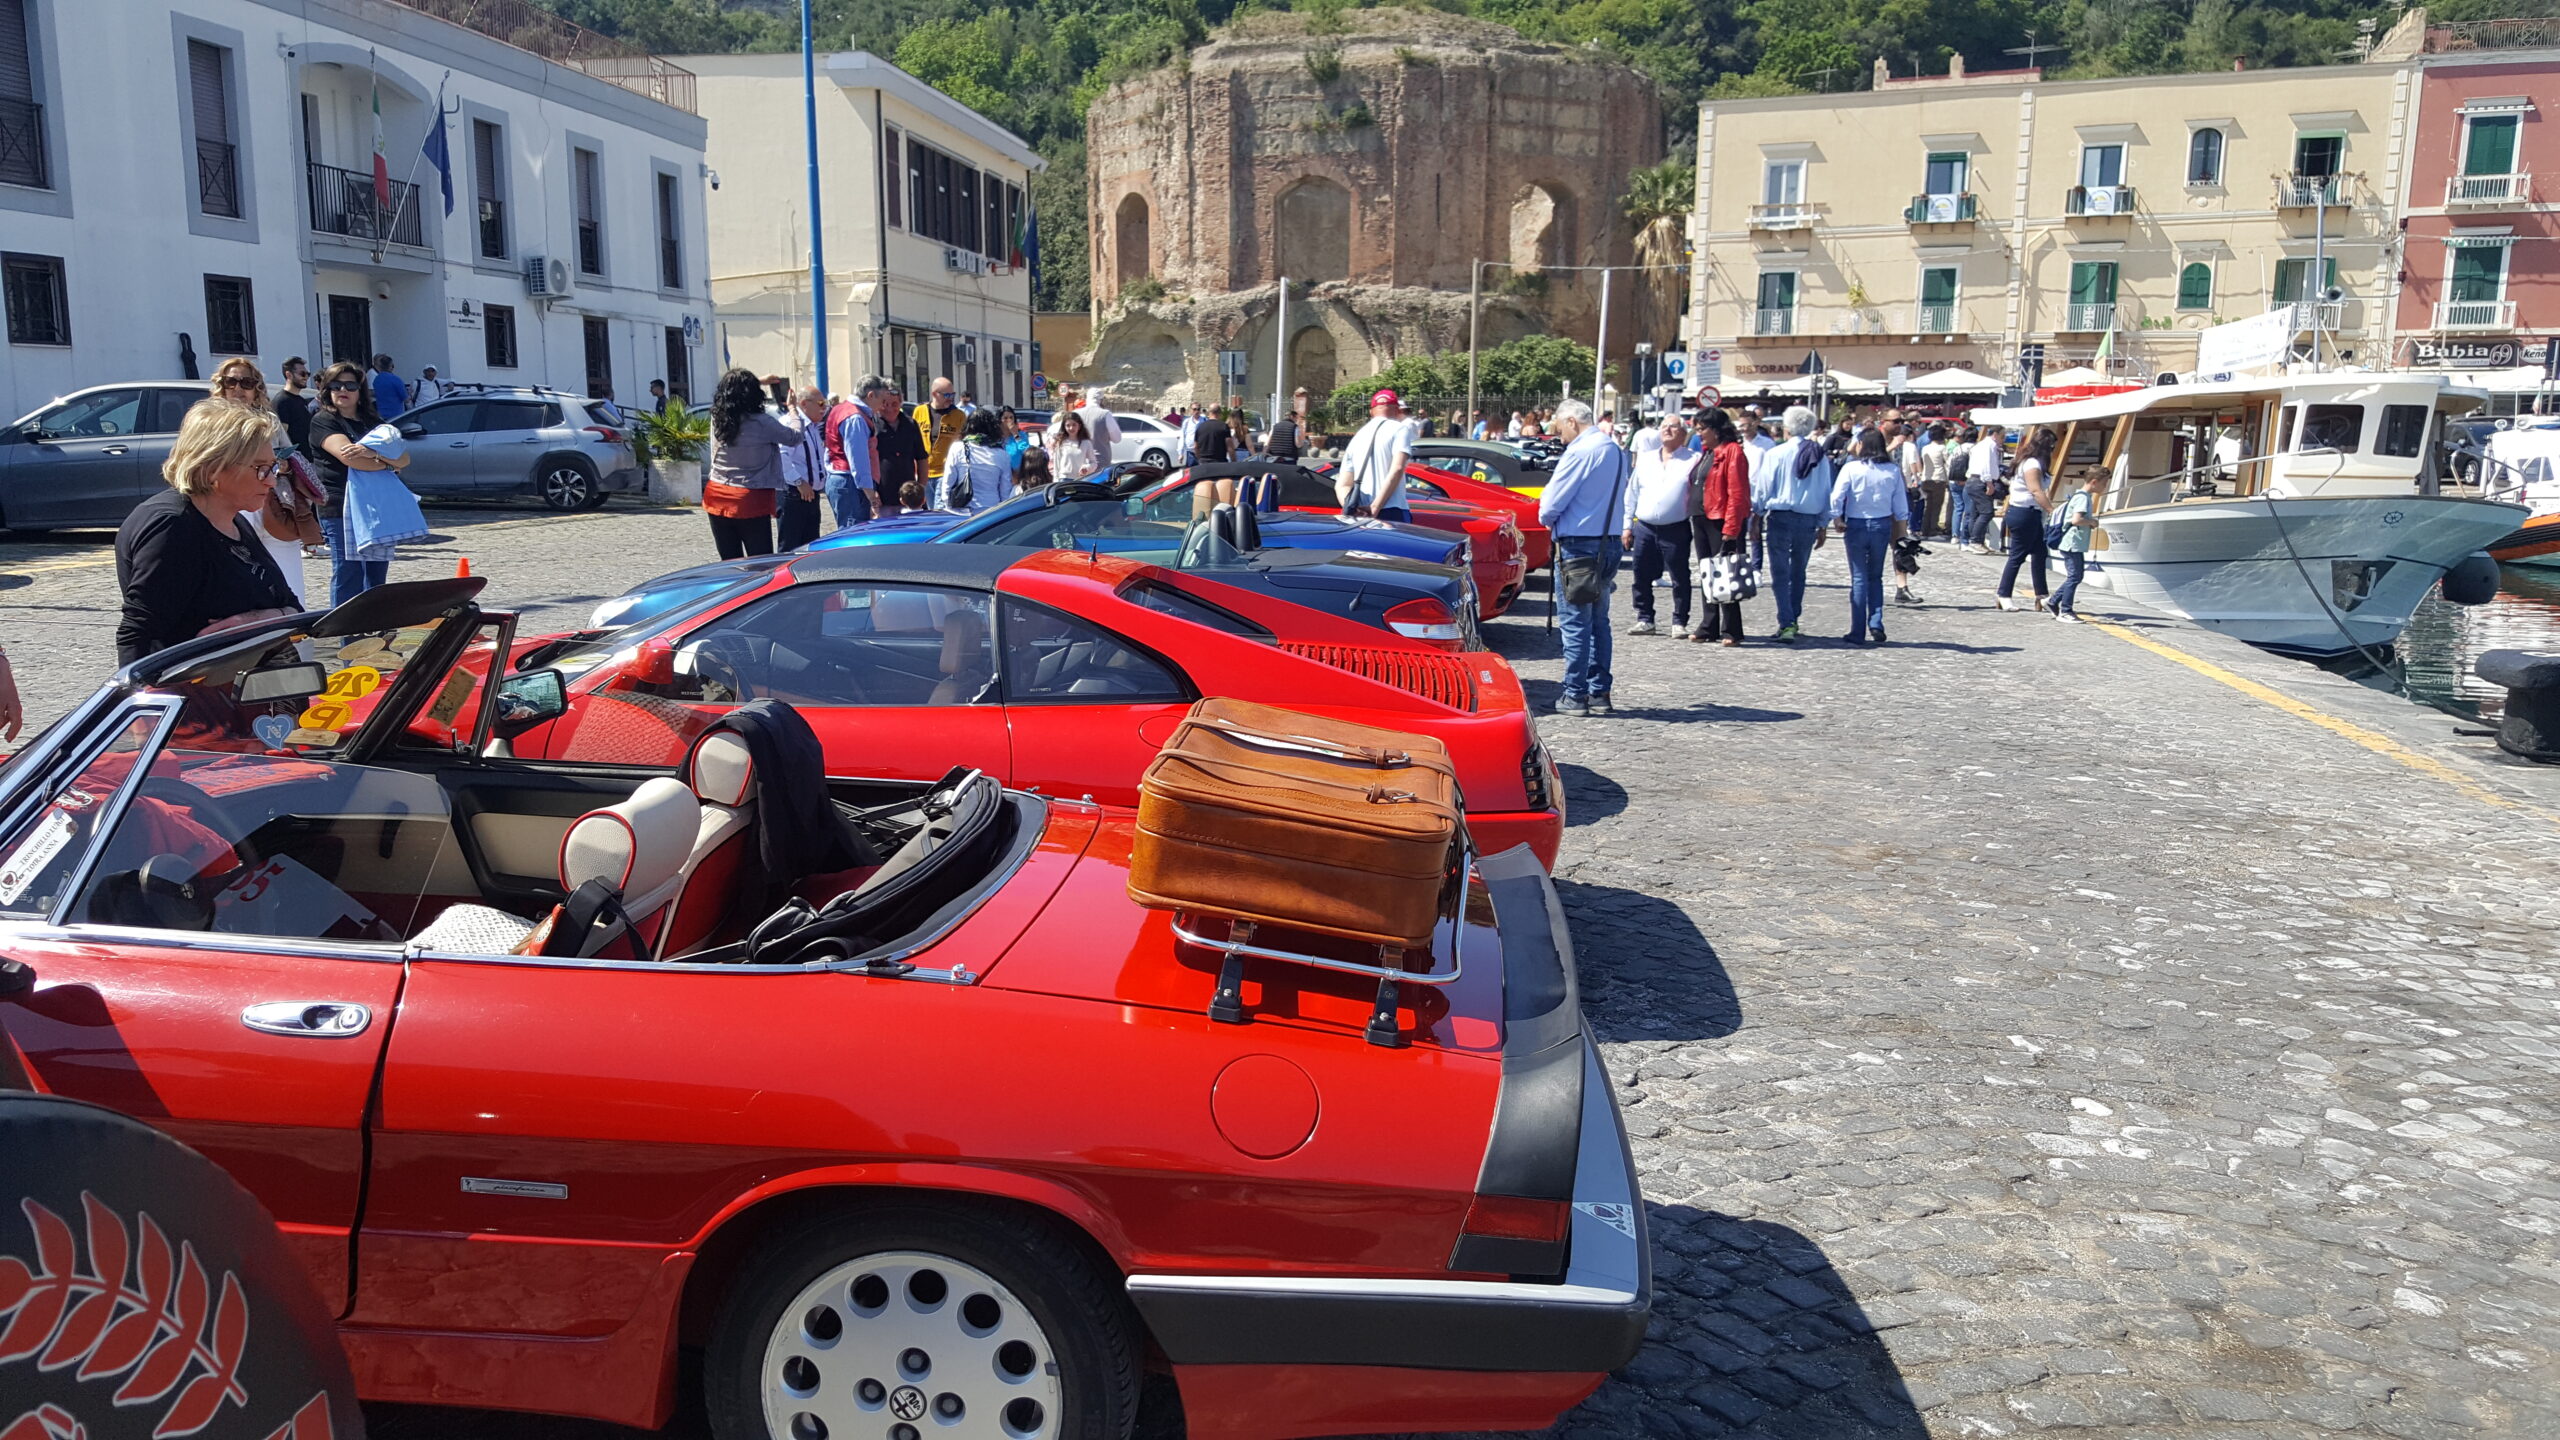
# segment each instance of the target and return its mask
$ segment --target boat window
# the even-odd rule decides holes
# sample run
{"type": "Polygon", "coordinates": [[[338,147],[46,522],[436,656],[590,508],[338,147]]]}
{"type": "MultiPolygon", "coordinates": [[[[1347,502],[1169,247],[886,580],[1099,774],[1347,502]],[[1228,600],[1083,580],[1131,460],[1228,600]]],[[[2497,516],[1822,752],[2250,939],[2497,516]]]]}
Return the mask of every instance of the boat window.
{"type": "Polygon", "coordinates": [[[2362,406],[2350,404],[2313,404],[2304,407],[2299,443],[2293,448],[2298,452],[2333,451],[2344,455],[2358,452],[2364,410],[2362,406]]]}
{"type": "Polygon", "coordinates": [[[2294,448],[2292,442],[2300,407],[2288,404],[2283,407],[2279,415],[2276,442],[2273,448],[2275,453],[2287,452],[2294,448]]]}
{"type": "Polygon", "coordinates": [[[2374,449],[2378,456],[2412,458],[2421,455],[2432,407],[2418,405],[2385,405],[2374,449]]]}

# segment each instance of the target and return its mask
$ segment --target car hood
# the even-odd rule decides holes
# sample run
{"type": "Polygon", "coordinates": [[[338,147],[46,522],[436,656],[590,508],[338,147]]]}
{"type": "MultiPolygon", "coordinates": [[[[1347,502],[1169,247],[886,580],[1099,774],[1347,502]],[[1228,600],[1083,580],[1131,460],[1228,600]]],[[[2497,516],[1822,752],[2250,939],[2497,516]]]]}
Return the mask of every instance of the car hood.
{"type": "Polygon", "coordinates": [[[815,551],[862,545],[908,543],[930,540],[973,517],[950,512],[934,511],[902,515],[859,523],[824,535],[803,548],[815,551]]]}

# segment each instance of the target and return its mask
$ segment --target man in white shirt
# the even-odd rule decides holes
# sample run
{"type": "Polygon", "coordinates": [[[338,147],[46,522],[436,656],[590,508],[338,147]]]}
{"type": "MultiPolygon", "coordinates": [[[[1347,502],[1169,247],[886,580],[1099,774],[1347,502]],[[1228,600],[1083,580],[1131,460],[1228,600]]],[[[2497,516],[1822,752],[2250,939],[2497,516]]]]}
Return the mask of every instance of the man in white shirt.
{"type": "Polygon", "coordinates": [[[1668,571],[1673,595],[1673,636],[1686,639],[1691,631],[1692,580],[1690,563],[1689,476],[1699,454],[1682,419],[1672,415],[1661,421],[1654,446],[1637,452],[1622,519],[1622,543],[1632,549],[1635,569],[1632,599],[1636,617],[1628,635],[1657,634],[1653,590],[1656,578],[1668,571]]]}
{"type": "Polygon", "coordinates": [[[1752,507],[1748,536],[1750,564],[1755,571],[1766,573],[1766,532],[1765,515],[1768,490],[1768,456],[1779,447],[1778,422],[1765,418],[1758,406],[1748,406],[1738,426],[1748,453],[1746,460],[1752,507]]]}
{"type": "Polygon", "coordinates": [[[440,379],[437,367],[431,365],[424,367],[412,393],[411,400],[412,406],[422,405],[443,398],[450,393],[450,386],[440,379]]]}
{"type": "Polygon", "coordinates": [[[1346,515],[1410,523],[1411,515],[1404,498],[1405,469],[1415,439],[1416,425],[1405,416],[1397,391],[1381,389],[1372,394],[1371,417],[1346,445],[1336,479],[1336,493],[1346,515]]]}

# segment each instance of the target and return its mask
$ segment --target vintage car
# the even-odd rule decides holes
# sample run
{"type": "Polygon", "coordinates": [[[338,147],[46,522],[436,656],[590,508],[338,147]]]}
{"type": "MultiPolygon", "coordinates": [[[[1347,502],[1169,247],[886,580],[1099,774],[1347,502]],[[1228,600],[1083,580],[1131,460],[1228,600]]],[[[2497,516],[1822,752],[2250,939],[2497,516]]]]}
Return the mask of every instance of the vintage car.
{"type": "Polygon", "coordinates": [[[469,580],[386,586],[340,608],[201,638],[134,664],[0,768],[0,942],[34,981],[0,988],[0,1021],[36,1087],[136,1116],[214,1159],[271,1210],[335,1316],[361,1394],[376,1400],[536,1411],[655,1428],[674,1414],[679,1347],[699,1347],[710,1429],[725,1440],[864,1435],[1130,1436],[1151,1393],[1203,1436],[1544,1427],[1635,1353],[1650,1309],[1644,1218],[1610,1082],[1581,1019],[1571,947],[1552,885],[1525,849],[1463,862],[1429,947],[1395,953],[1234,932],[1130,901],[1131,815],[958,772],[928,785],[839,784],[794,759],[783,707],[702,740],[677,768],[514,758],[500,741],[562,710],[557,670],[488,675],[512,646],[513,617],[478,610],[469,580]],[[792,824],[825,794],[856,866],[819,874],[792,824]],[[809,905],[841,923],[810,943],[809,905]]]}
{"type": "Polygon", "coordinates": [[[1139,775],[1185,709],[1204,694],[1246,699],[1437,737],[1452,750],[1477,847],[1490,854],[1524,842],[1552,866],[1564,827],[1562,791],[1514,671],[1491,652],[1453,653],[1259,592],[1109,554],[990,545],[857,546],[752,563],[658,615],[615,630],[558,637],[524,652],[516,664],[557,668],[569,676],[570,714],[515,739],[519,755],[672,765],[730,707],[761,698],[790,702],[818,732],[832,776],[923,782],[963,764],[1025,789],[1134,806],[1139,775]]]}

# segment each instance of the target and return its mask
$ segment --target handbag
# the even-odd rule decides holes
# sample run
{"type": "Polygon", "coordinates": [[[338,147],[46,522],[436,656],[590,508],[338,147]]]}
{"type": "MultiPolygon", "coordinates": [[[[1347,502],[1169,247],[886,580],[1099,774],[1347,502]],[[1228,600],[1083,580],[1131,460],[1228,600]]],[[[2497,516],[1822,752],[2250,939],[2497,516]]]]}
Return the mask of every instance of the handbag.
{"type": "Polygon", "coordinates": [[[1706,602],[1714,604],[1733,604],[1755,598],[1758,592],[1756,573],[1750,565],[1747,556],[1738,549],[1707,557],[1700,567],[1699,580],[1706,602]]]}
{"type": "Polygon", "coordinates": [[[274,540],[311,546],[324,543],[326,537],[316,510],[326,494],[308,472],[307,463],[299,454],[285,454],[260,515],[261,529],[274,540]]]}
{"type": "Polygon", "coordinates": [[[1605,593],[1601,578],[1601,568],[1597,556],[1567,555],[1556,561],[1556,575],[1561,597],[1565,604],[1578,607],[1594,605],[1600,602],[1605,593]]]}

